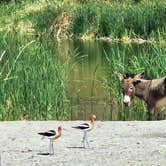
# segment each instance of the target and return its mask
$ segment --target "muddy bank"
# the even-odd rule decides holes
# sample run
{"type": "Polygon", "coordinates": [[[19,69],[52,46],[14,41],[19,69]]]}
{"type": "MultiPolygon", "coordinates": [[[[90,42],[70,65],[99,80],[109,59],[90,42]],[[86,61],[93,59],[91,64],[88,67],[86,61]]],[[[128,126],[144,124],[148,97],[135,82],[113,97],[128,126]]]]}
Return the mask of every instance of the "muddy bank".
{"type": "Polygon", "coordinates": [[[97,121],[94,130],[88,133],[90,144],[90,148],[88,149],[81,148],[82,133],[70,127],[81,122],[79,121],[61,121],[63,122],[55,121],[17,121],[15,122],[0,122],[0,131],[1,135],[0,140],[1,149],[0,147],[1,166],[46,166],[88,166],[92,165],[99,166],[103,165],[107,166],[128,165],[130,166],[141,165],[166,166],[166,121],[154,121],[150,122],[144,121],[118,122],[120,121],[106,122],[97,121]],[[48,152],[48,140],[46,139],[42,140],[37,132],[49,129],[56,129],[60,125],[66,129],[60,139],[54,142],[55,154],[51,156],[49,155],[42,155],[48,152]]]}

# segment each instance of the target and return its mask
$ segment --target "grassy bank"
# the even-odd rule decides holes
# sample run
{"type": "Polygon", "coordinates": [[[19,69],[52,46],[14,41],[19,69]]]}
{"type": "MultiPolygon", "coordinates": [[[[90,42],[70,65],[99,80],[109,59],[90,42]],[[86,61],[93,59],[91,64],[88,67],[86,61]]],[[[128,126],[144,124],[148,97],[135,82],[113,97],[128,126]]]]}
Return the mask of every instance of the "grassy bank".
{"type": "Polygon", "coordinates": [[[85,3],[78,3],[82,1],[48,1],[43,0],[39,1],[24,1],[21,3],[2,3],[0,7],[1,12],[0,23],[0,31],[6,31],[6,30],[19,32],[24,33],[30,32],[36,34],[49,34],[54,37],[58,35],[58,37],[65,37],[63,36],[90,38],[100,37],[121,38],[127,37],[132,38],[138,38],[154,40],[165,40],[166,23],[166,2],[161,0],[159,1],[141,1],[137,3],[133,0],[133,1],[115,1],[107,2],[100,1],[90,0],[85,3]]]}

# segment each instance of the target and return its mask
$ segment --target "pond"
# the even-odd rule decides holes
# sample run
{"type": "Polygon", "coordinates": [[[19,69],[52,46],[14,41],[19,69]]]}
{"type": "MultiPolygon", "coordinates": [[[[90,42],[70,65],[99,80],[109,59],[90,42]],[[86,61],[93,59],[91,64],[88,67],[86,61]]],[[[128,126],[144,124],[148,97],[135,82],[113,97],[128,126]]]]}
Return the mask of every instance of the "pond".
{"type": "Polygon", "coordinates": [[[163,76],[166,72],[165,66],[166,62],[166,51],[165,47],[159,44],[138,44],[111,42],[98,40],[91,41],[75,40],[61,40],[59,41],[46,38],[25,37],[7,36],[5,43],[1,42],[1,50],[0,54],[2,54],[3,50],[7,50],[3,59],[1,68],[1,91],[0,103],[1,119],[4,120],[31,119],[31,120],[54,119],[64,119],[68,120],[83,119],[88,119],[90,113],[95,113],[99,120],[146,120],[146,108],[142,100],[136,99],[133,107],[129,108],[124,108],[121,100],[122,98],[120,83],[116,75],[116,72],[120,72],[124,73],[128,72],[133,73],[145,72],[146,75],[153,78],[163,76]],[[26,44],[35,39],[36,41],[26,48],[23,51],[22,55],[17,59],[19,52],[26,44]],[[12,67],[11,79],[4,81],[4,79],[12,67]],[[13,65],[16,59],[18,60],[15,65],[13,65]]]}

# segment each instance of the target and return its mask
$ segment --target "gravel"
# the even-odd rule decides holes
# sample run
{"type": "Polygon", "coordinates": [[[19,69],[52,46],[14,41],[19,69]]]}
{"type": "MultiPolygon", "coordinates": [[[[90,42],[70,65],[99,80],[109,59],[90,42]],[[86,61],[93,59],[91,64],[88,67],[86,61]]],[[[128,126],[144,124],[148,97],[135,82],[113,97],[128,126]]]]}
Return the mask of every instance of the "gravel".
{"type": "Polygon", "coordinates": [[[71,128],[71,126],[81,123],[83,121],[20,121],[0,122],[0,134],[1,132],[0,141],[0,166],[104,166],[166,166],[166,120],[161,121],[96,121],[95,128],[87,134],[90,144],[90,148],[82,149],[82,142],[83,133],[75,129],[71,128]],[[56,129],[60,125],[67,130],[63,130],[62,136],[54,142],[55,155],[48,155],[48,149],[49,139],[41,139],[41,136],[36,133],[50,129],[56,129]]]}

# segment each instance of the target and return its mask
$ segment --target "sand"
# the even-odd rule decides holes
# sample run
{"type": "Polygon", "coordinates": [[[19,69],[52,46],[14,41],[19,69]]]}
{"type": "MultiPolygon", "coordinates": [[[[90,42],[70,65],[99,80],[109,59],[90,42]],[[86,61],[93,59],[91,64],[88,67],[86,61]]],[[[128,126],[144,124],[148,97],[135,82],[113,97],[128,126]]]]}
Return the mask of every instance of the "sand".
{"type": "Polygon", "coordinates": [[[97,121],[93,130],[87,134],[91,147],[86,149],[82,148],[82,139],[83,133],[70,127],[78,124],[82,121],[14,121],[12,122],[0,122],[0,134],[1,132],[0,141],[0,166],[147,166],[166,166],[166,121],[124,121],[126,122],[118,121],[97,121]],[[65,129],[62,134],[62,137],[54,142],[55,154],[53,155],[47,155],[48,151],[48,147],[49,139],[43,139],[36,133],[50,129],[56,129],[60,125],[65,129]]]}

